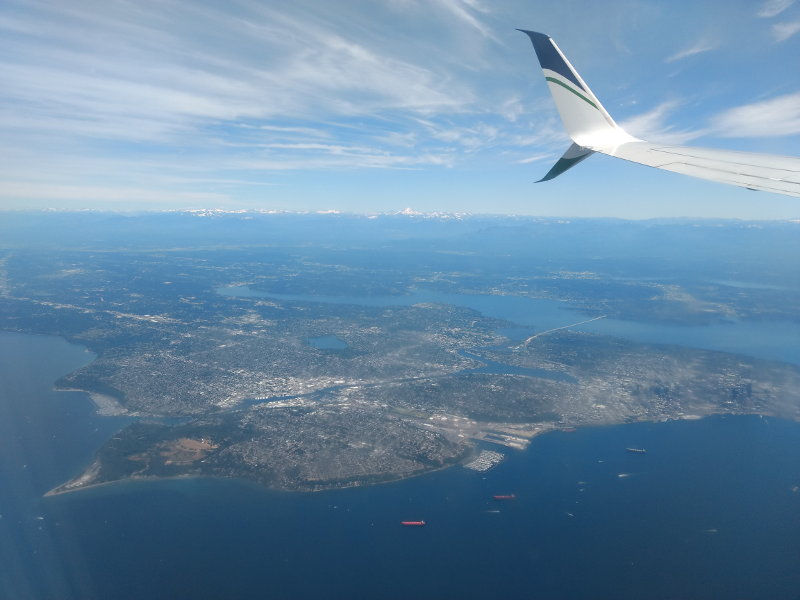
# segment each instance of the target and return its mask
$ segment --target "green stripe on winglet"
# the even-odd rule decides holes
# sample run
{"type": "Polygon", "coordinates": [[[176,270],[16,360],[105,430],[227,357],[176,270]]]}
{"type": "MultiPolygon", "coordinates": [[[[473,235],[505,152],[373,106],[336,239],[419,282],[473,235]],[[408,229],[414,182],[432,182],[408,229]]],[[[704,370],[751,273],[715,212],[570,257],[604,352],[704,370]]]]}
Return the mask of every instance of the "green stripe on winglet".
{"type": "Polygon", "coordinates": [[[546,76],[545,78],[546,80],[561,86],[574,94],[589,104],[596,109],[600,110],[599,109],[596,104],[589,99],[566,84],[552,77],[546,76]]]}

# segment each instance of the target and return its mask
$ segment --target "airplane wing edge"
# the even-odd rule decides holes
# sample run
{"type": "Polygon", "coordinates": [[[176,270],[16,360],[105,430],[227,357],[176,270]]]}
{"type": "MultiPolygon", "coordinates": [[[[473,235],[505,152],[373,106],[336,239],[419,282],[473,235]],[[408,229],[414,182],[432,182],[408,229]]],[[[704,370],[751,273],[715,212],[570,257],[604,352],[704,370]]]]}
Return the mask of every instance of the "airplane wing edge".
{"type": "Polygon", "coordinates": [[[529,37],[563,124],[573,144],[540,181],[548,181],[565,172],[595,152],[656,168],[694,177],[747,188],[800,197],[800,157],[789,157],[684,146],[670,146],[648,142],[632,136],[619,127],[550,36],[529,30],[518,29],[529,37]]]}

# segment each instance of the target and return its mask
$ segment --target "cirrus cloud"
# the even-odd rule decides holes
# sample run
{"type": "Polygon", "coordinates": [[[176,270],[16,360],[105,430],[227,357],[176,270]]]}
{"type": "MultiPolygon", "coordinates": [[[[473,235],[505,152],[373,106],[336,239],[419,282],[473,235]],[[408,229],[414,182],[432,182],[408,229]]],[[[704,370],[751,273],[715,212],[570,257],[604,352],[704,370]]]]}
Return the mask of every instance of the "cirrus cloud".
{"type": "Polygon", "coordinates": [[[716,133],[723,137],[779,137],[800,134],[800,92],[795,92],[766,100],[730,109],[716,116],[712,122],[712,126],[716,133]]]}

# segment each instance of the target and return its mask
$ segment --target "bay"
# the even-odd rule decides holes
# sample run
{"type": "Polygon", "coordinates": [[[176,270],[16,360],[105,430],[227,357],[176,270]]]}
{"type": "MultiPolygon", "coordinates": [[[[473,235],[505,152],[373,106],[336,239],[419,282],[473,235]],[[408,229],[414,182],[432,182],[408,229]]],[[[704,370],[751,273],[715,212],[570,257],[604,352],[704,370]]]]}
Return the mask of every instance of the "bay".
{"type": "Polygon", "coordinates": [[[242,285],[218,288],[217,292],[225,296],[242,297],[268,297],[286,301],[315,302],[369,306],[409,306],[424,302],[456,305],[472,309],[488,317],[507,320],[517,325],[513,328],[501,329],[500,333],[519,341],[535,333],[575,324],[572,330],[608,335],[647,344],[670,344],[740,354],[766,360],[775,360],[800,365],[800,324],[786,321],[733,321],[703,325],[679,325],[641,322],[607,318],[585,322],[590,316],[569,307],[566,302],[537,298],[484,294],[450,294],[421,289],[404,296],[319,296],[303,294],[277,294],[263,292],[242,285]]]}

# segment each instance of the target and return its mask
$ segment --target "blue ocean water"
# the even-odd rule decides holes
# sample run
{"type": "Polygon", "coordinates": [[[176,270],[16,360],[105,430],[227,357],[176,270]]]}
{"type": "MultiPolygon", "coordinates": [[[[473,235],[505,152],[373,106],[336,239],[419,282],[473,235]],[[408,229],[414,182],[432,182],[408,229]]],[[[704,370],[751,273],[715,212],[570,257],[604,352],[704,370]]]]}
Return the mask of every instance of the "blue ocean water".
{"type": "Polygon", "coordinates": [[[53,380],[92,359],[92,354],[55,337],[0,333],[0,595],[4,598],[461,598],[512,597],[573,599],[798,598],[800,587],[800,423],[750,416],[584,429],[537,437],[526,452],[508,451],[507,460],[486,474],[455,468],[392,484],[312,494],[280,494],[239,481],[187,480],[124,483],[43,499],[42,493],[78,473],[99,446],[128,421],[95,415],[86,394],[52,391],[53,380]],[[425,519],[425,528],[403,528],[399,521],[425,519]],[[647,447],[647,455],[626,453],[625,447],[647,447]],[[514,500],[494,501],[494,494],[516,494],[514,500]]]}

